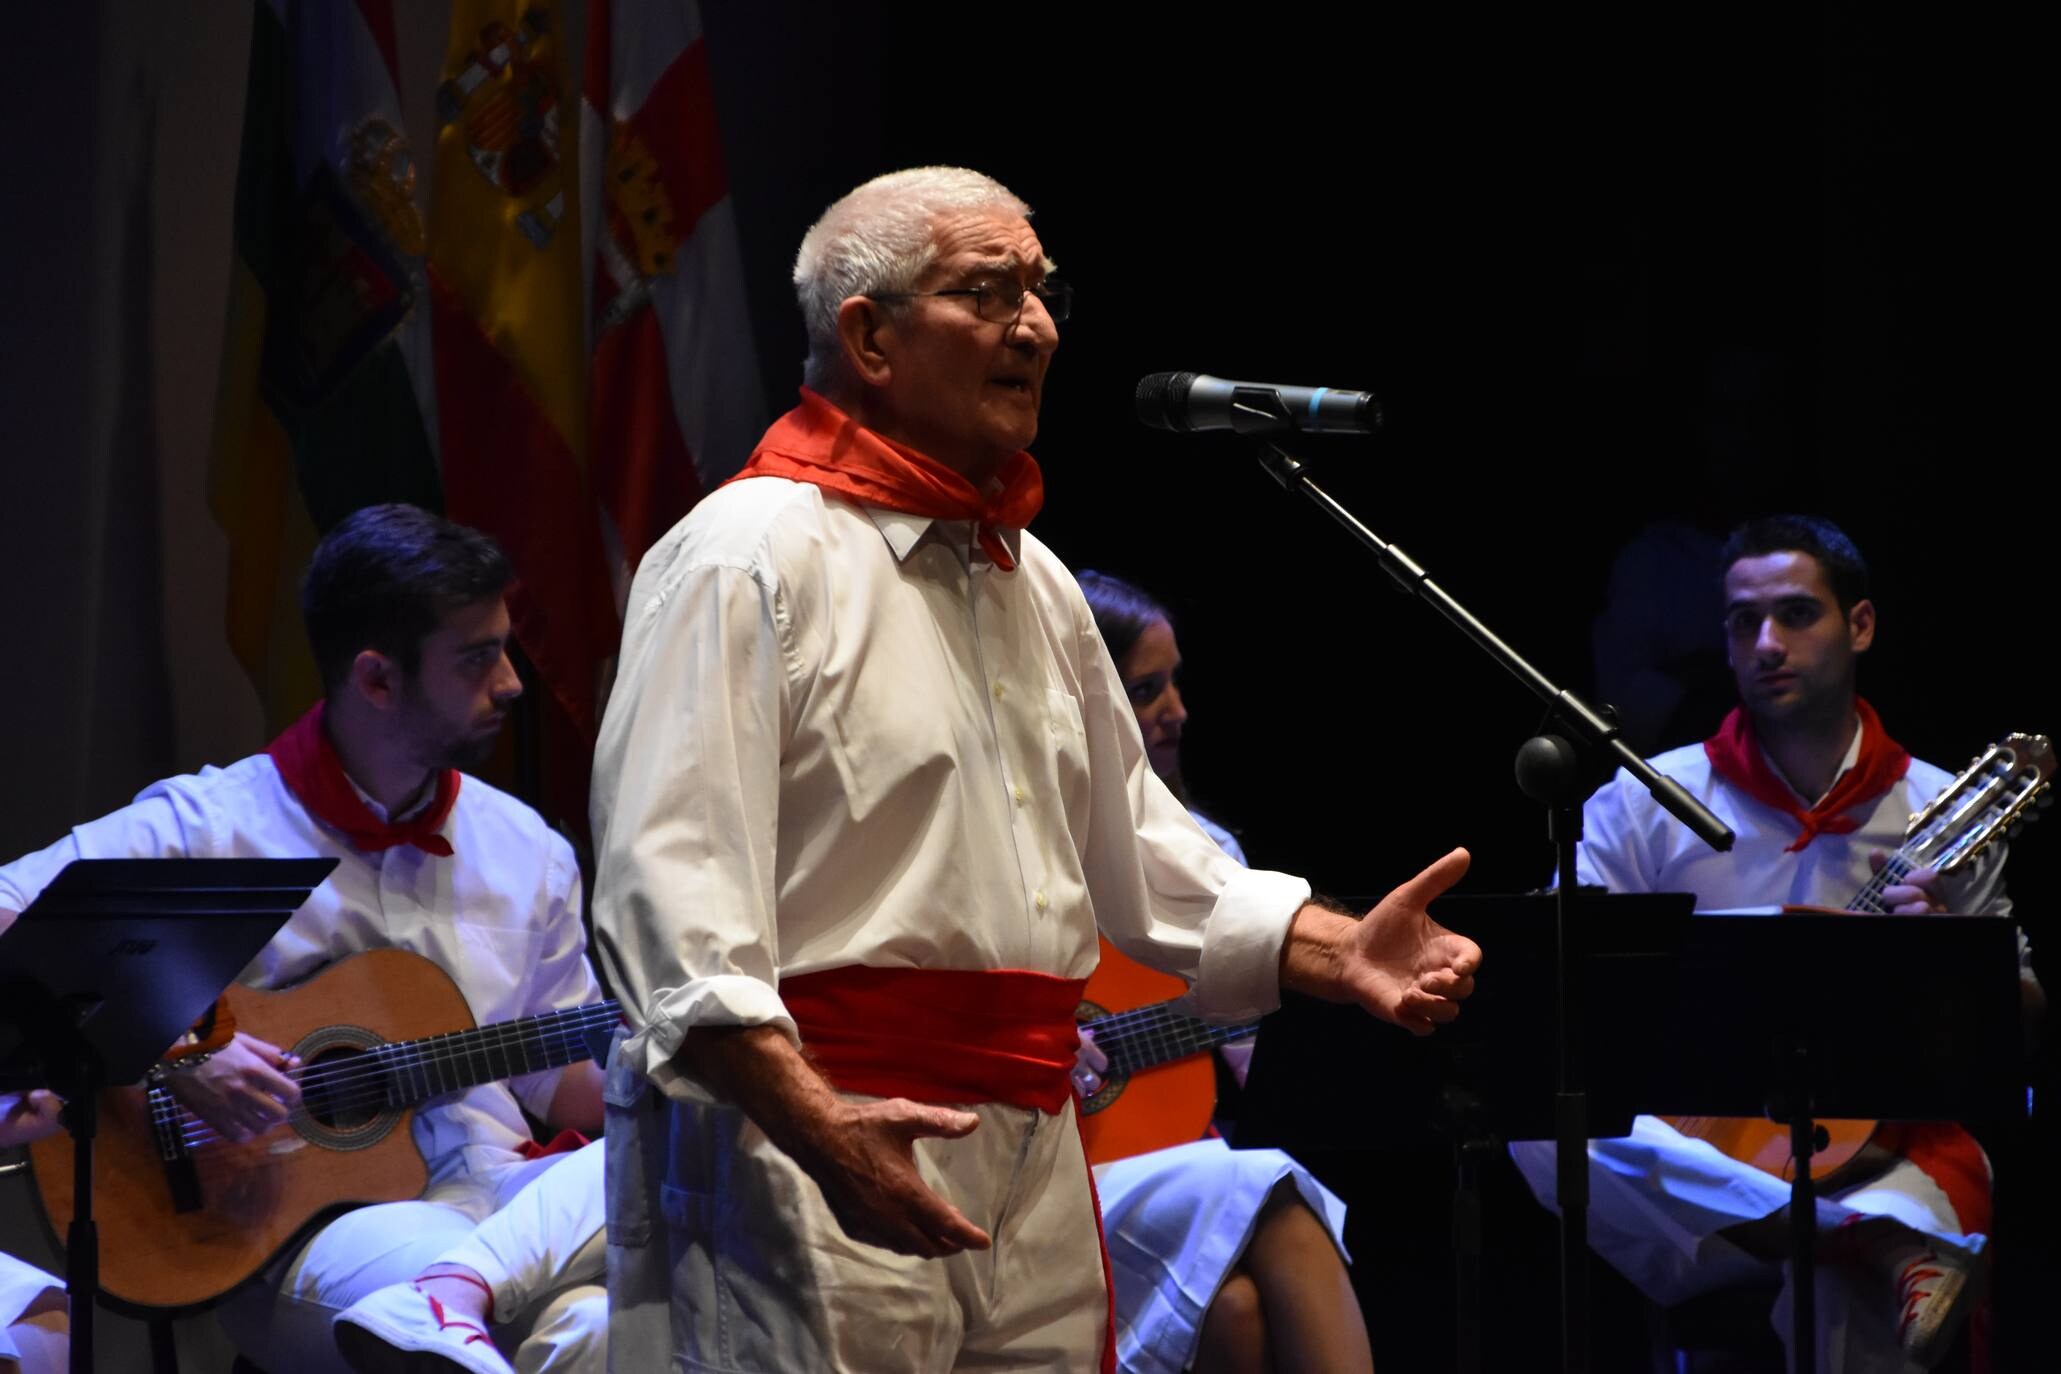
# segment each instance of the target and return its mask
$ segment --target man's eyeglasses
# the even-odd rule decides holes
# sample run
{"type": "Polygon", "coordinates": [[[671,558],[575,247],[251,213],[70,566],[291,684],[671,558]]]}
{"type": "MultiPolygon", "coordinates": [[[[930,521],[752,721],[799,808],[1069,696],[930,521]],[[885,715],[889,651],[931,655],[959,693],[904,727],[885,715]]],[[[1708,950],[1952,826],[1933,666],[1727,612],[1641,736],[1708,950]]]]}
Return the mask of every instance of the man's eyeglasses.
{"type": "Polygon", "coordinates": [[[922,292],[871,292],[867,298],[883,301],[932,297],[972,297],[976,315],[989,322],[1013,324],[1020,316],[1026,294],[1036,296],[1056,324],[1069,318],[1073,293],[1070,284],[1049,279],[1027,290],[1020,282],[1007,278],[993,278],[966,287],[922,292]]]}

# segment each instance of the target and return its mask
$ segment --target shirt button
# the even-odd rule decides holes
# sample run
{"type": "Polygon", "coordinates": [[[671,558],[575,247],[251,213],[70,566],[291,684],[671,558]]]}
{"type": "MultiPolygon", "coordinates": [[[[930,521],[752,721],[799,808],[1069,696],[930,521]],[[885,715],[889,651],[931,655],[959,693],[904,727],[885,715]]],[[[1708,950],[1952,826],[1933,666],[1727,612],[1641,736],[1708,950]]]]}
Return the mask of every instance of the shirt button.
{"type": "Polygon", "coordinates": [[[1040,910],[1046,909],[1049,905],[1048,899],[1045,893],[1041,889],[1034,894],[1034,902],[1036,907],[1040,910]]]}
{"type": "Polygon", "coordinates": [[[1017,786],[1013,788],[1013,796],[1015,801],[1020,805],[1024,803],[1027,799],[1027,794],[1021,786],[1017,786]]]}
{"type": "Polygon", "coordinates": [[[1005,696],[1003,684],[999,681],[995,681],[992,690],[993,698],[997,701],[1001,701],[1005,696]]]}

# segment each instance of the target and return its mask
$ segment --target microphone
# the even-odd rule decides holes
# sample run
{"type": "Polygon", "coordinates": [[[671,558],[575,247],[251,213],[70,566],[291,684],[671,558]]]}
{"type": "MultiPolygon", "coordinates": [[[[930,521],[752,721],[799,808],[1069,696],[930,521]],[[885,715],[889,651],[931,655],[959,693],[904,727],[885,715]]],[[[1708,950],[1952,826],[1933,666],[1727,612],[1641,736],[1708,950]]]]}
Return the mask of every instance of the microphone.
{"type": "Polygon", "coordinates": [[[1137,417],[1148,426],[1178,431],[1230,429],[1242,434],[1307,433],[1371,433],[1383,424],[1380,400],[1369,392],[1229,381],[1191,372],[1159,372],[1143,378],[1136,391],[1137,417]]]}

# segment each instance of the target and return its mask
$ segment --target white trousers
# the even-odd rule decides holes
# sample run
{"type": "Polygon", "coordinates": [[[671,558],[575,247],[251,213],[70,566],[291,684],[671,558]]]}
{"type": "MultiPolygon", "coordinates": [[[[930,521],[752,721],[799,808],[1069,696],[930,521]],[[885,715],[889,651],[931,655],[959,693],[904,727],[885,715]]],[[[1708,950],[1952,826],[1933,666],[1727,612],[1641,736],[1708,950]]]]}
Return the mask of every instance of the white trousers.
{"type": "Polygon", "coordinates": [[[64,1310],[67,1298],[61,1280],[6,1253],[0,1253],[0,1368],[5,1368],[9,1361],[16,1362],[25,1374],[53,1374],[64,1367],[68,1344],[63,1338],[29,1323],[26,1319],[45,1313],[64,1310]]]}
{"type": "MultiPolygon", "coordinates": [[[[1654,1300],[1667,1306],[1716,1289],[1779,1280],[1784,1286],[1771,1320],[1786,1343],[1791,1324],[1787,1265],[1754,1257],[1720,1234],[1724,1229],[1771,1216],[1789,1204],[1789,1185],[1649,1116],[1638,1116],[1628,1138],[1590,1141],[1588,1236],[1591,1248],[1654,1300]]],[[[1827,1374],[1903,1374],[1910,1369],[1897,1338],[1890,1280],[1876,1272],[1842,1265],[1816,1265],[1817,1368],[1827,1374]]],[[[1947,1196],[1929,1176],[1906,1160],[1873,1177],[1816,1202],[1821,1232],[1860,1217],[1878,1217],[1910,1232],[1910,1242],[1951,1246],[1972,1255],[1986,1243],[1984,1236],[1963,1234],[1947,1196]]],[[[1557,1210],[1556,1149],[1550,1142],[1512,1143],[1510,1154],[1541,1203],[1557,1210]]]]}
{"type": "Polygon", "coordinates": [[[435,1264],[460,1263],[477,1270],[494,1289],[497,1342],[521,1374],[598,1374],[606,1367],[606,1314],[601,1203],[602,1146],[598,1142],[578,1151],[529,1161],[518,1158],[432,1185],[420,1200],[361,1207],[330,1222],[292,1257],[219,1308],[222,1325],[239,1348],[263,1368],[295,1374],[347,1374],[330,1329],[338,1313],[380,1287],[414,1278],[435,1264]]]}
{"type": "Polygon", "coordinates": [[[608,1257],[611,1367],[622,1374],[656,1371],[788,1374],[792,1371],[1094,1370],[1107,1337],[1108,1309],[1087,1166],[1071,1108],[1056,1116],[995,1104],[973,1106],[981,1125],[963,1140],[917,1140],[916,1161],[926,1182],[993,1237],[993,1248],[930,1261],[910,1258],[849,1239],[831,1214],[815,1184],[734,1107],[667,1102],[631,1070],[618,1067],[609,1076],[608,1257]]]}
{"type": "Polygon", "coordinates": [[[1327,1228],[1343,1260],[1345,1204],[1286,1154],[1274,1149],[1233,1150],[1218,1138],[1158,1150],[1095,1168],[1116,1297],[1118,1360],[1123,1374],[1181,1374],[1194,1360],[1206,1311],[1252,1238],[1261,1211],[1282,1180],[1291,1180],[1306,1204],[1327,1228]]]}

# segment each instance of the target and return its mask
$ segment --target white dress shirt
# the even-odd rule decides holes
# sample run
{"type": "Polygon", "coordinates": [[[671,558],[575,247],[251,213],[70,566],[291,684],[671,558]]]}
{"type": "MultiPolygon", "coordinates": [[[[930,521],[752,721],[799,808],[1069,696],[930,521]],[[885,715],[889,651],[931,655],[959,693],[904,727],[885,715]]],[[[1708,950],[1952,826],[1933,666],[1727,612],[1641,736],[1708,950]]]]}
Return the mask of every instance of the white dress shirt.
{"type": "MultiPolygon", "coordinates": [[[[1893,853],[1902,845],[1907,821],[1952,781],[1953,774],[1914,758],[1904,777],[1871,803],[1847,812],[1862,823],[1849,834],[1821,833],[1799,852],[1785,852],[1800,831],[1795,818],[1746,795],[1715,772],[1700,742],[1650,759],[1653,767],[1678,782],[1736,832],[1732,851],[1715,852],[1659,806],[1643,786],[1622,769],[1586,803],[1577,869],[1580,880],[1619,892],[1692,892],[1701,911],[1772,911],[1787,903],[1845,909],[1871,880],[1870,851],[1893,853]]],[[[2000,841],[1984,852],[1968,869],[1943,881],[1946,905],[1956,913],[2009,916],[2011,907],[2002,886],[2003,846],[2000,841]]],[[[1839,773],[1851,768],[1858,758],[1858,732],[1839,773]]]]}
{"type": "MultiPolygon", "coordinates": [[[[275,989],[301,981],[338,959],[370,949],[397,948],[423,955],[450,975],[481,1026],[600,1000],[600,991],[585,957],[579,872],[569,845],[529,807],[473,777],[466,777],[441,832],[455,852],[443,859],[406,844],[372,854],[359,851],[302,807],[266,754],[153,784],[128,807],[79,826],[57,843],[0,868],[0,908],[21,910],[74,858],[181,857],[211,858],[336,857],[339,864],[238,979],[251,987],[275,989]]],[[[561,1070],[550,1070],[441,1099],[415,1113],[414,1136],[437,1183],[454,1173],[500,1164],[531,1135],[517,1101],[541,1118],[550,1104],[561,1070]]]]}
{"type": "Polygon", "coordinates": [[[1034,536],[1021,535],[1015,572],[995,569],[973,543],[969,526],[860,506],[812,485],[763,476],[713,492],[644,558],[631,591],[618,677],[601,730],[594,773],[597,951],[638,1032],[624,1053],[671,1094],[697,1096],[667,1063],[694,1024],[794,1026],[776,991],[781,977],[848,965],[1031,970],[1080,978],[1095,965],[1097,924],[1125,953],[1194,981],[1197,1013],[1221,1019],[1253,1018],[1277,1005],[1278,958],[1289,921],[1310,892],[1299,878],[1242,869],[1213,844],[1151,772],[1128,701],[1073,577],[1034,536]]]}

